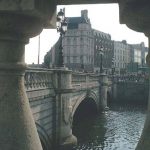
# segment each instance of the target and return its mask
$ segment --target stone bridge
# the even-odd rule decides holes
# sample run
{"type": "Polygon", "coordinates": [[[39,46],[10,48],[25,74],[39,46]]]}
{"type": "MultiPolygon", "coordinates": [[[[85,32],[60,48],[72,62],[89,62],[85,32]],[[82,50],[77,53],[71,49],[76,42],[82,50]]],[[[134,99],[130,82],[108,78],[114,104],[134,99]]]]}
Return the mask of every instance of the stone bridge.
{"type": "Polygon", "coordinates": [[[62,149],[71,146],[77,142],[76,137],[72,133],[72,125],[76,111],[81,104],[87,108],[90,113],[97,111],[102,111],[107,108],[107,76],[103,74],[99,75],[80,73],[74,73],[71,71],[64,68],[62,69],[49,70],[43,69],[30,69],[26,70],[25,77],[25,85],[27,94],[32,112],[36,125],[39,136],[42,144],[43,150],[50,150],[53,146],[53,149],[57,145],[62,149]]]}

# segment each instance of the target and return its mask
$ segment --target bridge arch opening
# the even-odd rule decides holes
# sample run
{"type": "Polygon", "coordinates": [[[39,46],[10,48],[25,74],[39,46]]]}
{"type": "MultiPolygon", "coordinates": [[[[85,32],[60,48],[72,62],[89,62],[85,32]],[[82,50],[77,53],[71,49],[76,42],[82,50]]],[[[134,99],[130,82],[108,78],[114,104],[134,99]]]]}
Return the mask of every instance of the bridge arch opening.
{"type": "Polygon", "coordinates": [[[51,144],[51,140],[42,126],[37,123],[36,124],[37,130],[39,137],[43,150],[47,150],[51,149],[52,145],[51,144]]]}
{"type": "Polygon", "coordinates": [[[93,116],[97,114],[98,110],[96,102],[91,98],[85,98],[79,105],[75,112],[73,116],[73,122],[76,122],[82,119],[82,120],[93,116]]]}
{"type": "Polygon", "coordinates": [[[97,105],[95,101],[96,100],[94,100],[91,98],[85,98],[79,105],[76,110],[73,116],[73,126],[72,130],[74,135],[77,136],[76,134],[76,130],[78,127],[79,123],[84,122],[91,119],[95,118],[96,115],[97,117],[98,111],[97,105]]]}

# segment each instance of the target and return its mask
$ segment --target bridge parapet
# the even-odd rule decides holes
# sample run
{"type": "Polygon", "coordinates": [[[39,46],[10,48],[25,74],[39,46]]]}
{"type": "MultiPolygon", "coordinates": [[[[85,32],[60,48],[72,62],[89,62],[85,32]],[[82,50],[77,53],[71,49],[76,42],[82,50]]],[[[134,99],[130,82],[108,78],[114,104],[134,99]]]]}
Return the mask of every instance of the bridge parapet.
{"type": "Polygon", "coordinates": [[[40,69],[27,69],[25,75],[25,85],[27,92],[28,90],[48,88],[52,88],[52,72],[53,74],[52,70],[40,69]]]}
{"type": "Polygon", "coordinates": [[[76,90],[81,90],[93,87],[94,89],[94,87],[98,87],[99,85],[99,77],[98,75],[83,73],[72,73],[72,85],[75,91],[76,90]]]}
{"type": "Polygon", "coordinates": [[[96,75],[92,73],[91,74],[89,73],[72,73],[72,84],[74,84],[84,82],[88,82],[99,81],[99,75],[96,75]]]}

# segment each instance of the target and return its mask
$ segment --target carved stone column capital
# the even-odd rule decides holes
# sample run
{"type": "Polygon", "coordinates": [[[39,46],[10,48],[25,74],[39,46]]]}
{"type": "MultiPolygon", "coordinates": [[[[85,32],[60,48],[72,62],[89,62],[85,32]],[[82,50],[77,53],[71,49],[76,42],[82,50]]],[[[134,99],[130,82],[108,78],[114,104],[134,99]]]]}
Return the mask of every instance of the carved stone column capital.
{"type": "MultiPolygon", "coordinates": [[[[150,42],[150,5],[150,1],[148,0],[119,0],[120,19],[120,22],[125,24],[130,28],[139,32],[141,32],[145,33],[146,36],[148,36],[150,42]]],[[[148,112],[144,127],[141,137],[136,148],[136,150],[149,150],[150,144],[150,123],[150,104],[149,102],[148,111],[148,112]]],[[[150,50],[149,50],[148,54],[146,58],[147,63],[150,67],[150,50]]],[[[149,43],[149,48],[150,48],[150,44],[149,43]]],[[[150,102],[150,97],[149,100],[150,102]]]]}
{"type": "Polygon", "coordinates": [[[55,19],[54,21],[55,15],[56,5],[55,0],[54,1],[44,0],[43,1],[37,0],[9,0],[6,2],[5,0],[1,0],[0,3],[0,34],[2,38],[4,34],[7,39],[6,34],[12,35],[12,39],[14,39],[27,38],[27,39],[32,37],[35,36],[41,32],[43,28],[50,28],[55,27],[55,19]]]}
{"type": "Polygon", "coordinates": [[[125,24],[130,28],[136,31],[141,32],[147,33],[149,31],[150,21],[150,1],[148,0],[118,0],[119,6],[120,22],[120,23],[125,24]]]}

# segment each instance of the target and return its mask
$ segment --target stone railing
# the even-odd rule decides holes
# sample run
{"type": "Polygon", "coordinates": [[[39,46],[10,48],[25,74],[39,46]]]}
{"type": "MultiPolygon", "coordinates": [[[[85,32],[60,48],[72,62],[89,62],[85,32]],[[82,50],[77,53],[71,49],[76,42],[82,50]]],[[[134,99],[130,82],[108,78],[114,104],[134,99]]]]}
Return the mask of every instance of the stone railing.
{"type": "Polygon", "coordinates": [[[25,73],[25,86],[27,91],[32,90],[47,88],[52,88],[52,76],[53,72],[52,70],[44,69],[27,69],[25,73]]]}
{"type": "Polygon", "coordinates": [[[72,84],[76,84],[86,82],[86,75],[82,73],[72,73],[72,84]]]}
{"type": "Polygon", "coordinates": [[[91,82],[95,81],[99,81],[100,76],[98,75],[93,74],[89,74],[89,81],[91,82]]]}
{"type": "Polygon", "coordinates": [[[72,73],[72,84],[73,88],[75,88],[77,90],[82,90],[93,87],[97,87],[99,84],[99,76],[93,74],[81,73],[72,73]]]}
{"type": "Polygon", "coordinates": [[[134,76],[130,75],[132,76],[112,76],[110,77],[112,81],[117,82],[141,82],[139,83],[144,82],[148,82],[149,81],[148,76],[134,76]]]}
{"type": "Polygon", "coordinates": [[[99,81],[99,76],[97,75],[92,74],[78,73],[72,73],[72,84],[76,84],[86,82],[92,82],[99,81]]]}
{"type": "MultiPolygon", "coordinates": [[[[34,90],[39,89],[47,88],[51,88],[53,87],[52,84],[53,86],[52,78],[54,71],[55,70],[49,69],[38,69],[28,68],[25,73],[25,83],[26,91],[34,90]]],[[[73,71],[72,76],[72,85],[77,85],[86,84],[84,83],[89,84],[94,82],[98,82],[99,81],[99,77],[98,75],[82,73],[74,73],[73,71]]]]}

